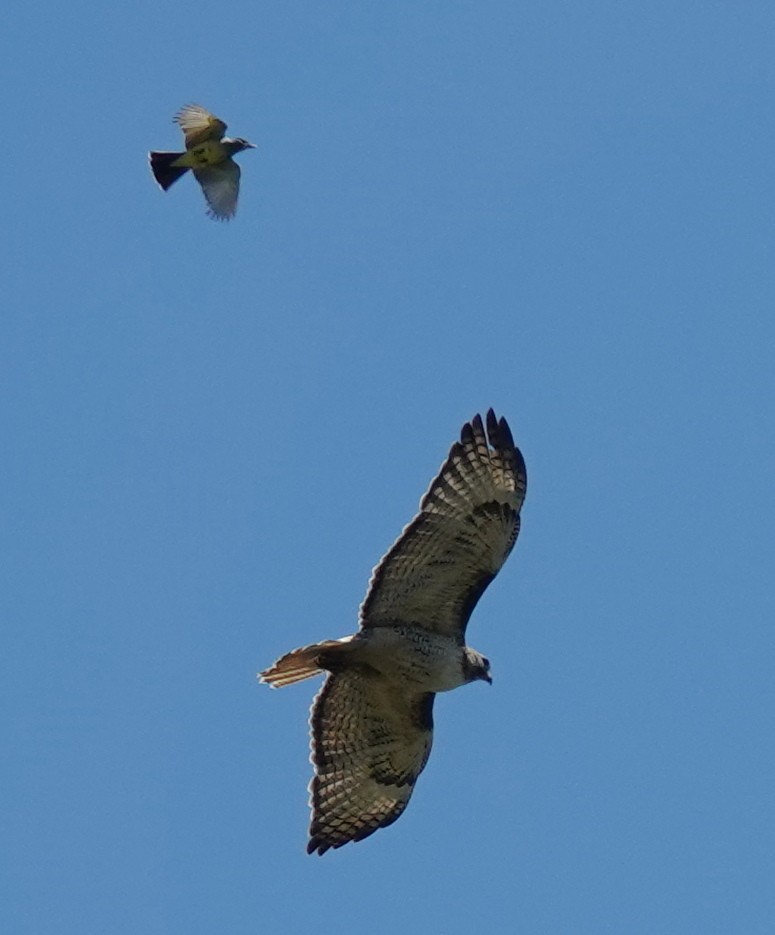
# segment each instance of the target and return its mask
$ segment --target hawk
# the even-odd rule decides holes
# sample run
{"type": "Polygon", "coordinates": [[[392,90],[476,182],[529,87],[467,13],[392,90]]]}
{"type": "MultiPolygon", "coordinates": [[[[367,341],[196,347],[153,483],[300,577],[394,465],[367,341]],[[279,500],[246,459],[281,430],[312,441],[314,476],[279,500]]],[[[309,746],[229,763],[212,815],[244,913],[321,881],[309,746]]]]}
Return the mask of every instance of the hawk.
{"type": "Polygon", "coordinates": [[[224,122],[199,105],[190,104],[183,107],[174,118],[184,133],[186,152],[149,152],[149,159],[152,172],[157,183],[165,191],[190,168],[202,188],[208,207],[208,216],[218,220],[228,220],[236,214],[241,169],[231,156],[248,148],[256,148],[252,143],[240,138],[232,139],[224,136],[227,126],[224,122]]]}
{"type": "Polygon", "coordinates": [[[465,644],[465,629],[474,607],[511,552],[520,529],[520,510],[527,490],[526,466],[505,419],[487,412],[486,429],[479,414],[466,424],[421,503],[419,512],[375,568],[360,613],[360,628],[356,634],[299,648],[281,657],[259,676],[261,681],[278,688],[326,671],[328,677],[314,700],[310,717],[313,776],[310,786],[312,815],[307,853],[321,853],[361,839],[394,822],[404,811],[432,748],[434,695],[476,680],[491,682],[489,660],[465,644]]]}

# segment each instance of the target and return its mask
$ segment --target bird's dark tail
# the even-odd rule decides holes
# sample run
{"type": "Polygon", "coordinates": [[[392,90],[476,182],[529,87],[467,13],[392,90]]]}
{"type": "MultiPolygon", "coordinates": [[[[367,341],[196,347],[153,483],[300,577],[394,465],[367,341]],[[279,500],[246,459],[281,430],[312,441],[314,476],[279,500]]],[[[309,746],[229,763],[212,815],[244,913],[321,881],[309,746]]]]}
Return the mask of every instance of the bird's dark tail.
{"type": "Polygon", "coordinates": [[[165,191],[187,171],[187,167],[180,167],[171,165],[185,153],[177,152],[159,152],[151,151],[149,155],[150,166],[156,181],[159,185],[165,191]]]}

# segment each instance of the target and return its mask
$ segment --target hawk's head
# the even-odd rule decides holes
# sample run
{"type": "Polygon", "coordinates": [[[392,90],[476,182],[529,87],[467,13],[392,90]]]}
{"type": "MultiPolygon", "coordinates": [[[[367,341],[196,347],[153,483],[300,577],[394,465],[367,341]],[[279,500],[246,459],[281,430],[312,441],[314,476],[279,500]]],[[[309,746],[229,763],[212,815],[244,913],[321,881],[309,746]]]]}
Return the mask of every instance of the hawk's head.
{"type": "Polygon", "coordinates": [[[483,680],[492,685],[492,679],[490,673],[490,661],[484,656],[471,648],[465,647],[462,660],[463,674],[466,682],[478,680],[483,680]]]}

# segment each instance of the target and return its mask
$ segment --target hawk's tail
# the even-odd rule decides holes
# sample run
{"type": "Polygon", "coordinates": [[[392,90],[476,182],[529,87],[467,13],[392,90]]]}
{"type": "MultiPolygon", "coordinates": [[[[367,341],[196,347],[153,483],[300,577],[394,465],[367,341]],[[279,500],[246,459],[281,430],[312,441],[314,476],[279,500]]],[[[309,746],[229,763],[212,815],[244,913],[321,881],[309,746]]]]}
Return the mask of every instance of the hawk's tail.
{"type": "Polygon", "coordinates": [[[185,154],[180,152],[161,152],[151,151],[149,155],[150,166],[155,179],[161,188],[165,191],[187,171],[187,167],[173,166],[172,164],[185,154]]]}
{"type": "Polygon", "coordinates": [[[286,654],[279,659],[268,669],[258,674],[260,681],[267,683],[274,687],[282,687],[309,678],[324,670],[330,671],[335,665],[334,661],[341,651],[346,651],[345,646],[351,638],[340,640],[330,640],[296,649],[286,654]]]}

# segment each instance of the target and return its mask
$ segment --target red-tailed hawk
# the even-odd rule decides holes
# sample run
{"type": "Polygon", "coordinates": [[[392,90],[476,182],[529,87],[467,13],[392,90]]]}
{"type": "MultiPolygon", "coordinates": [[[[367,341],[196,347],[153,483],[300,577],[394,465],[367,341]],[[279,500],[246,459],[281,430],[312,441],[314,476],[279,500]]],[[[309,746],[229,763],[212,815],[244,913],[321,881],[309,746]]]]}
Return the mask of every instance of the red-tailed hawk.
{"type": "Polygon", "coordinates": [[[376,567],[360,612],[360,630],[352,636],[310,645],[286,654],[260,675],[260,680],[278,688],[326,671],[328,675],[311,709],[311,758],[316,772],[310,786],[312,815],[307,853],[323,852],[363,838],[396,820],[404,810],[431,751],[433,724],[432,711],[435,694],[480,679],[491,682],[489,660],[465,644],[465,627],[479,598],[505,562],[517,538],[527,480],[524,458],[515,446],[507,421],[488,411],[485,430],[480,415],[463,426],[460,437],[421,502],[420,511],[376,567]]]}

